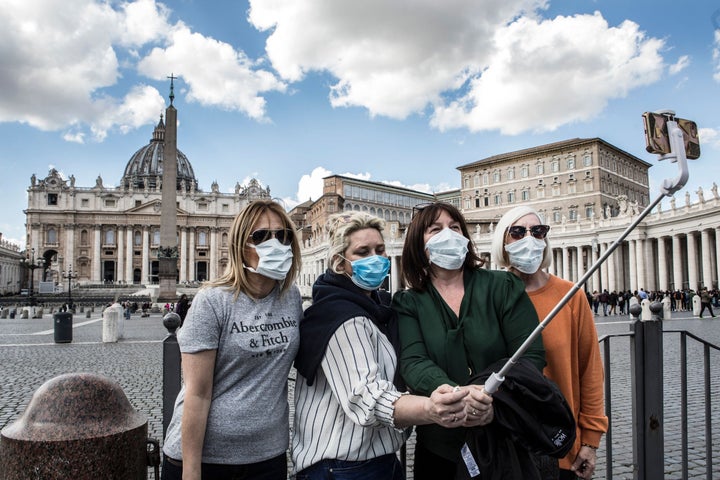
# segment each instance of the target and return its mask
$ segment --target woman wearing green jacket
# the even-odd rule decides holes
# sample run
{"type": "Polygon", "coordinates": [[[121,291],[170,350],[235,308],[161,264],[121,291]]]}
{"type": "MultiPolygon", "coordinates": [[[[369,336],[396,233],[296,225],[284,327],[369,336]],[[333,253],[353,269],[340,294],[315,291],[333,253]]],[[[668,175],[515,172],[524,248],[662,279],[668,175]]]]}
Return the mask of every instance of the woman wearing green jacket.
{"type": "MultiPolygon", "coordinates": [[[[470,378],[498,360],[511,356],[538,325],[537,315],[521,281],[509,272],[483,270],[482,262],[475,252],[463,216],[454,206],[444,203],[432,203],[416,210],[405,239],[401,262],[403,278],[409,289],[396,293],[392,305],[398,314],[401,345],[400,369],[409,389],[415,394],[429,395],[440,385],[445,383],[469,390],[463,416],[456,418],[465,427],[484,426],[493,420],[492,398],[483,392],[482,385],[468,385],[470,378]]],[[[465,436],[465,428],[450,429],[435,425],[418,426],[414,466],[416,480],[454,480],[458,467],[466,468],[460,455],[465,436]]],[[[546,365],[541,336],[524,353],[540,371],[546,365]]]]}

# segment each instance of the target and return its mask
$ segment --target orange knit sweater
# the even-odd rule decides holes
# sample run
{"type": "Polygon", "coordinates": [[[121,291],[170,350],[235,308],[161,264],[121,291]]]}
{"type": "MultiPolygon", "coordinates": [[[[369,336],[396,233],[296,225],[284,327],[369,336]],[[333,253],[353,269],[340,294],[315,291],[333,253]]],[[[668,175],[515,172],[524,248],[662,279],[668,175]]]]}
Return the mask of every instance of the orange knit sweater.
{"type": "MultiPolygon", "coordinates": [[[[544,370],[545,375],[556,383],[565,397],[575,417],[577,425],[577,438],[568,455],[560,460],[560,468],[569,470],[583,442],[598,447],[603,433],[607,432],[608,420],[604,413],[604,372],[598,342],[598,338],[593,315],[585,295],[582,291],[578,291],[558,313],[542,332],[546,355],[547,365],[544,370]]],[[[541,322],[572,287],[572,283],[551,274],[548,282],[542,289],[527,293],[535,307],[541,322]]]]}

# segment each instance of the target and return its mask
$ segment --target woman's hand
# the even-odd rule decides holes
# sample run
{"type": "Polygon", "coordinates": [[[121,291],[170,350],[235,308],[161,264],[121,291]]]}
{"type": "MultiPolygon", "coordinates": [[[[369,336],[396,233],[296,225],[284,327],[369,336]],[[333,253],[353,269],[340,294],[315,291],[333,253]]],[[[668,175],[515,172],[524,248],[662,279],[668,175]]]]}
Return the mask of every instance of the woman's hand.
{"type": "Polygon", "coordinates": [[[468,391],[468,395],[463,399],[465,415],[464,427],[468,427],[483,426],[489,424],[494,418],[494,411],[492,403],[493,400],[491,396],[484,392],[484,385],[469,385],[460,388],[468,391]]]}
{"type": "Polygon", "coordinates": [[[594,474],[596,462],[596,449],[587,445],[583,445],[579,451],[570,469],[580,478],[584,480],[590,480],[594,474]]]}
{"type": "Polygon", "coordinates": [[[427,400],[425,409],[433,423],[435,423],[447,428],[453,428],[462,426],[466,416],[463,399],[467,396],[469,392],[458,387],[453,387],[444,383],[436,389],[427,400]]]}

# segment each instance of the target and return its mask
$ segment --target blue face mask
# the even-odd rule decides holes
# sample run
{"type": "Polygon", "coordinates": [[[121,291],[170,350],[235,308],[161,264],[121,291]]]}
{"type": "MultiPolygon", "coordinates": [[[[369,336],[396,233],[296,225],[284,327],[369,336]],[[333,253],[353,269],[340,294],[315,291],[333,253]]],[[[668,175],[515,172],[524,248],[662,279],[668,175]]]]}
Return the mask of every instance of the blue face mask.
{"type": "Polygon", "coordinates": [[[390,267],[390,260],[385,256],[374,255],[351,261],[353,273],[351,279],[354,284],[363,289],[371,291],[379,288],[388,274],[390,267]]]}

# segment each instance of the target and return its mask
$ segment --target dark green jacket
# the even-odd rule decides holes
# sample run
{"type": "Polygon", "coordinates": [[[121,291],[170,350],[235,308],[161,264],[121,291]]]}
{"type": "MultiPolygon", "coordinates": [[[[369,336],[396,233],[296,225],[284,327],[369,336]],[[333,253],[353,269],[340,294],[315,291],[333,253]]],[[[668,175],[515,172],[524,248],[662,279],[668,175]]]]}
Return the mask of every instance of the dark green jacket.
{"type": "MultiPolygon", "coordinates": [[[[393,299],[393,307],[398,313],[401,347],[400,369],[409,389],[416,394],[429,396],[440,384],[466,385],[472,375],[479,373],[497,360],[511,356],[538,325],[538,317],[521,280],[509,272],[478,269],[464,273],[465,292],[461,305],[459,319],[432,285],[426,293],[409,290],[398,292],[393,299]]],[[[446,429],[437,425],[417,426],[418,441],[430,451],[450,460],[457,458],[465,436],[465,428],[446,429]]],[[[545,364],[545,356],[541,336],[537,339],[524,354],[541,372],[545,364]]]]}

